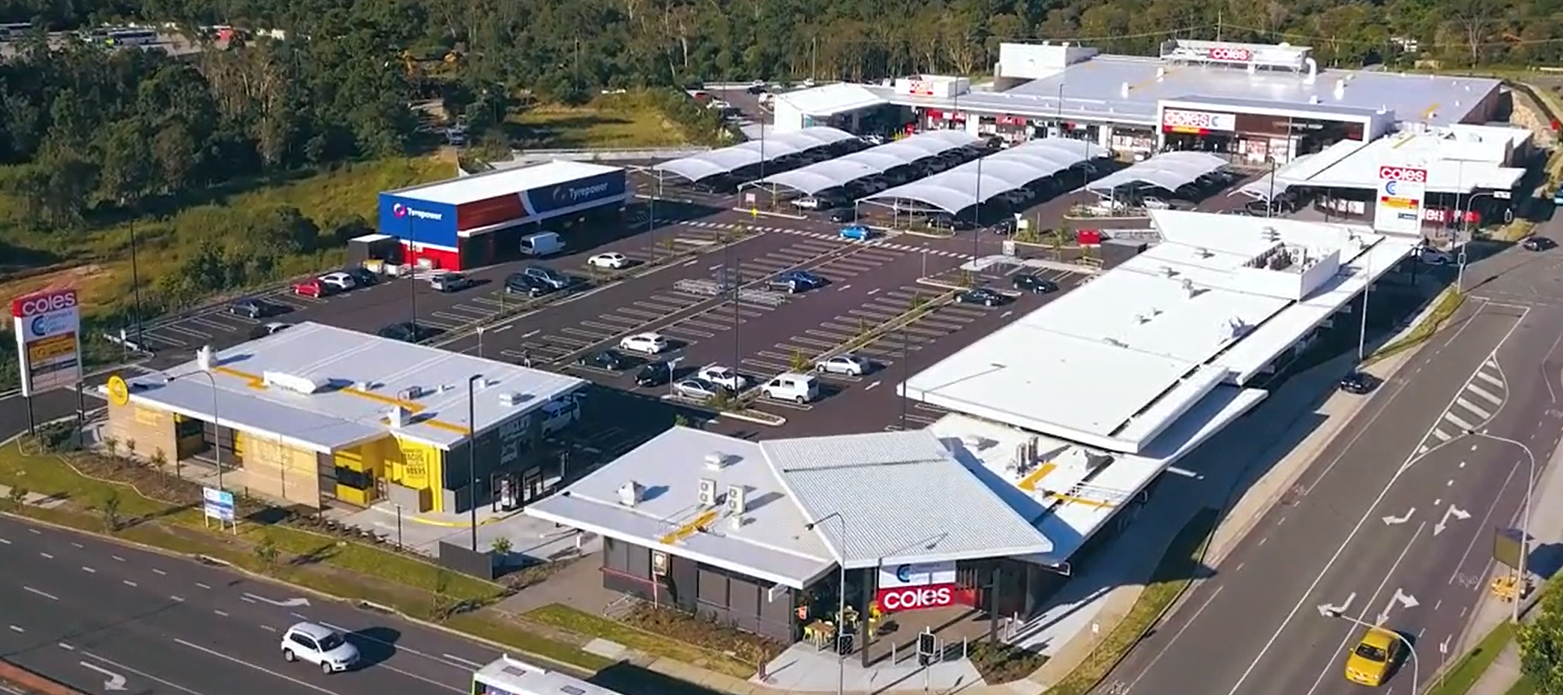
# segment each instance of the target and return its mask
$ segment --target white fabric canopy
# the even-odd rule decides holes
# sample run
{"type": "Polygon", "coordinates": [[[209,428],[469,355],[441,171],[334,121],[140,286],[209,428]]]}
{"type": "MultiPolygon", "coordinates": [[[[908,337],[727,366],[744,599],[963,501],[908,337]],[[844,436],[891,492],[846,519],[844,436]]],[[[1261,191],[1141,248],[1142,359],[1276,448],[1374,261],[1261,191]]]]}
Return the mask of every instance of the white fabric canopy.
{"type": "Polygon", "coordinates": [[[713,176],[727,173],[765,161],[769,161],[855,138],[849,133],[831,127],[809,127],[800,130],[780,133],[767,132],[765,138],[654,165],[653,170],[674,174],[690,181],[696,181],[713,176]]]}
{"type": "Polygon", "coordinates": [[[1105,155],[1107,150],[1087,142],[1064,138],[1046,138],[1028,142],[926,178],[865,197],[862,201],[890,205],[896,200],[909,200],[932,206],[951,214],[1053,175],[1093,158],[1105,155]]]}
{"type": "Polygon", "coordinates": [[[1227,162],[1218,156],[1197,152],[1169,152],[1161,154],[1090,183],[1086,185],[1086,190],[1106,192],[1128,184],[1139,183],[1152,185],[1171,192],[1225,166],[1227,162]]]}
{"type": "Polygon", "coordinates": [[[1242,194],[1263,201],[1269,200],[1272,194],[1280,195],[1287,191],[1294,183],[1284,178],[1279,178],[1272,172],[1242,186],[1238,189],[1228,194],[1228,196],[1242,194]]]}
{"type": "Polygon", "coordinates": [[[844,185],[858,179],[877,174],[955,149],[977,143],[979,139],[964,131],[940,130],[916,134],[906,138],[834,159],[769,176],[753,183],[782,186],[810,196],[827,189],[844,185]]]}

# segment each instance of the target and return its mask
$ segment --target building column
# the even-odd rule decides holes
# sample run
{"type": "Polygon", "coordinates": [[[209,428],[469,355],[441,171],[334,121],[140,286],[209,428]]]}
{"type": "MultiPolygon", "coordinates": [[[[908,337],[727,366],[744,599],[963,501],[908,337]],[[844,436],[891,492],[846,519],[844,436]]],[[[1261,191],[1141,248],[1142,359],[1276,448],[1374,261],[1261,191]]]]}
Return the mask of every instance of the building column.
{"type": "Polygon", "coordinates": [[[862,600],[862,610],[861,614],[863,618],[860,622],[860,644],[861,662],[864,668],[870,667],[871,661],[869,650],[869,608],[877,591],[878,567],[861,569],[857,571],[864,573],[861,583],[863,587],[862,600]]]}

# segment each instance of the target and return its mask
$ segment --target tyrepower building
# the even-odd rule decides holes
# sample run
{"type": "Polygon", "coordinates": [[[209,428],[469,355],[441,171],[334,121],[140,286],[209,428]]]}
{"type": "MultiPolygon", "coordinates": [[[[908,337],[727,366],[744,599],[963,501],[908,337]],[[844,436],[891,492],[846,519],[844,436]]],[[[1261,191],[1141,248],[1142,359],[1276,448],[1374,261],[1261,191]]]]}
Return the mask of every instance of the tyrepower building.
{"type": "Polygon", "coordinates": [[[1284,163],[1342,140],[1371,141],[1402,123],[1438,126],[1487,123],[1500,113],[1501,83],[1493,79],[1321,69],[1307,47],[1181,40],[1163,42],[1157,57],[1101,55],[1096,49],[1067,43],[1001,44],[992,90],[974,90],[964,78],[925,75],[893,80],[881,85],[835,84],[778,95],[775,108],[777,131],[829,125],[856,131],[869,114],[876,123],[886,120],[885,109],[902,109],[897,121],[918,130],[957,128],[982,136],[995,135],[1015,141],[1039,137],[1069,137],[1088,140],[1127,155],[1147,156],[1166,149],[1196,149],[1226,155],[1237,161],[1284,163]]]}
{"type": "Polygon", "coordinates": [[[495,171],[379,194],[379,232],[401,239],[405,262],[450,270],[460,270],[489,265],[519,257],[521,237],[540,231],[558,231],[569,245],[571,233],[587,219],[618,216],[630,195],[623,168],[581,162],[557,161],[540,165],[495,171]]]}

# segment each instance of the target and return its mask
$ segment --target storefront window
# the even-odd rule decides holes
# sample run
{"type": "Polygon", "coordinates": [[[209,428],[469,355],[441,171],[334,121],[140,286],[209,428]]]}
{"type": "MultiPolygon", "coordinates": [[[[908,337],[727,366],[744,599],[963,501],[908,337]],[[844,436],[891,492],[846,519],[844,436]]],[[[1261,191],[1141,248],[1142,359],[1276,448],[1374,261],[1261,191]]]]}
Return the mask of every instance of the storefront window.
{"type": "Polygon", "coordinates": [[[369,490],[373,487],[372,476],[365,473],[337,465],[334,470],[337,483],[356,490],[369,490]]]}

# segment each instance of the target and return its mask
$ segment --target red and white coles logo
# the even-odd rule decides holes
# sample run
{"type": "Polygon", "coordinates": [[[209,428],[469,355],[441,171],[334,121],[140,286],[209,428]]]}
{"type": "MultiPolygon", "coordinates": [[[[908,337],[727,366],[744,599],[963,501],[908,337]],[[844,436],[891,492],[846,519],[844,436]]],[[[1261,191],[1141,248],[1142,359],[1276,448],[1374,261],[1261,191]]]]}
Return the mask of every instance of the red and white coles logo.
{"type": "Polygon", "coordinates": [[[947,607],[955,604],[955,585],[951,584],[907,587],[881,590],[877,597],[881,609],[886,612],[892,612],[947,607]]]}
{"type": "Polygon", "coordinates": [[[1177,109],[1164,109],[1162,117],[1163,127],[1178,132],[1231,131],[1235,131],[1235,116],[1231,114],[1217,113],[1177,109]]]}
{"type": "Polygon", "coordinates": [[[1380,166],[1378,176],[1380,180],[1413,183],[1427,183],[1427,170],[1393,166],[1380,166]]]}
{"type": "Polygon", "coordinates": [[[1236,62],[1249,62],[1252,58],[1252,52],[1248,49],[1233,47],[1214,47],[1207,50],[1207,56],[1210,60],[1236,62]]]}
{"type": "Polygon", "coordinates": [[[73,308],[79,305],[76,290],[62,290],[53,292],[35,294],[22,297],[13,300],[12,307],[13,317],[23,319],[49,313],[73,308]]]}

